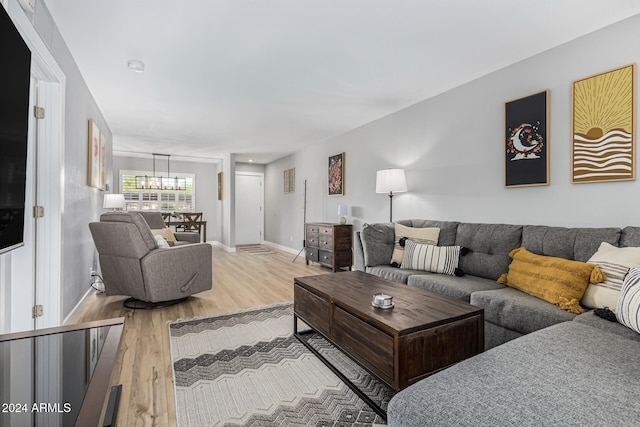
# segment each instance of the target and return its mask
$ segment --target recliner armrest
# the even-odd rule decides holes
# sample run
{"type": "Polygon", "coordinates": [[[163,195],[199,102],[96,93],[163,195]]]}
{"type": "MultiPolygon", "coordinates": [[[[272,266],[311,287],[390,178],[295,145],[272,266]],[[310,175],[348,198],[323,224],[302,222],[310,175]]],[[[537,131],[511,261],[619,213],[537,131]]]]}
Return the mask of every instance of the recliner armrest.
{"type": "Polygon", "coordinates": [[[177,241],[180,241],[192,243],[200,243],[200,234],[196,232],[174,232],[177,241]]]}
{"type": "Polygon", "coordinates": [[[141,259],[141,266],[144,282],[147,287],[146,291],[151,302],[172,300],[185,297],[212,288],[212,248],[210,244],[202,243],[177,246],[165,249],[154,249],[141,259]]]}

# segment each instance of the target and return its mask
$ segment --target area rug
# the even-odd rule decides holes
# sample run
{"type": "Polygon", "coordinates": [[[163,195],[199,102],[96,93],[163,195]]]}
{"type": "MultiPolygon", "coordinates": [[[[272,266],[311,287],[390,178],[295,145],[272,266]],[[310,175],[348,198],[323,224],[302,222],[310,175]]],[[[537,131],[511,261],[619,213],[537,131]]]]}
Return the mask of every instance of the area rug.
{"type": "Polygon", "coordinates": [[[264,255],[275,254],[275,251],[268,247],[261,245],[240,245],[236,246],[239,251],[253,255],[264,255]]]}
{"type": "MultiPolygon", "coordinates": [[[[174,374],[177,426],[182,427],[225,426],[367,426],[384,425],[384,421],[309,350],[292,335],[293,323],[293,310],[291,302],[237,313],[170,323],[171,353],[174,374]]],[[[394,392],[330,344],[315,332],[304,337],[374,401],[384,409],[394,392]]]]}

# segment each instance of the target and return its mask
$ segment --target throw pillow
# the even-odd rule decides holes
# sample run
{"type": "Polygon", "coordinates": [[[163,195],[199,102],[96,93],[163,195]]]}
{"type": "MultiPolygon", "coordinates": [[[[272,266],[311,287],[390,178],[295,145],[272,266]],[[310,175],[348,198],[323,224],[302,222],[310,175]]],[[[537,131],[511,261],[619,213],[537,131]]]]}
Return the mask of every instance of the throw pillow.
{"type": "Polygon", "coordinates": [[[412,239],[415,243],[437,245],[439,236],[440,229],[434,227],[416,228],[404,226],[396,223],[395,225],[395,232],[394,249],[392,255],[391,264],[395,266],[400,266],[403,261],[404,253],[404,248],[399,242],[404,238],[412,239]]]}
{"type": "Polygon", "coordinates": [[[160,235],[154,235],[156,242],[158,248],[170,248],[170,246],[166,240],[160,235]]]}
{"type": "Polygon", "coordinates": [[[152,229],[151,231],[153,235],[159,235],[163,237],[167,242],[176,242],[176,238],[173,232],[170,228],[166,227],[165,227],[161,229],[152,229]]]}
{"type": "Polygon", "coordinates": [[[498,282],[522,291],[556,305],[563,309],[572,313],[579,314],[585,310],[578,304],[589,283],[598,283],[604,281],[606,277],[597,265],[553,257],[534,254],[530,252],[524,247],[520,247],[509,252],[512,260],[507,273],[499,277],[498,282]]]}
{"type": "Polygon", "coordinates": [[[406,240],[405,243],[403,260],[400,268],[418,270],[451,275],[462,276],[463,274],[462,270],[458,268],[459,260],[460,255],[464,253],[463,248],[459,246],[437,246],[417,243],[411,240],[406,240]]]}
{"type": "Polygon", "coordinates": [[[598,250],[587,262],[598,266],[606,276],[606,281],[599,283],[595,283],[589,284],[581,301],[581,305],[590,308],[602,308],[607,307],[615,313],[623,281],[630,267],[635,267],[640,268],[640,247],[628,247],[618,248],[606,242],[602,242],[598,250]]]}
{"type": "Polygon", "coordinates": [[[619,299],[617,304],[616,315],[618,322],[640,333],[640,269],[632,267],[627,274],[624,279],[619,299]]]}

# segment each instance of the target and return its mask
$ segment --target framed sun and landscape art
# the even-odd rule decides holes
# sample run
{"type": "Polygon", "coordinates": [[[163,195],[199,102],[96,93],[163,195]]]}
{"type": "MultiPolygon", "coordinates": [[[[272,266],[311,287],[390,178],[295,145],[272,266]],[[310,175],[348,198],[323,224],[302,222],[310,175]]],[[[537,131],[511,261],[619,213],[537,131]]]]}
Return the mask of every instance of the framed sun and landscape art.
{"type": "Polygon", "coordinates": [[[548,148],[549,96],[549,90],[541,92],[510,101],[505,103],[505,187],[515,187],[549,185],[549,152],[548,148]]]}
{"type": "Polygon", "coordinates": [[[339,196],[344,195],[344,170],[345,152],[329,157],[328,162],[328,196],[339,196]]]}
{"type": "Polygon", "coordinates": [[[572,183],[578,183],[635,180],[635,94],[636,64],[626,66],[573,82],[573,132],[572,155],[572,183]]]}

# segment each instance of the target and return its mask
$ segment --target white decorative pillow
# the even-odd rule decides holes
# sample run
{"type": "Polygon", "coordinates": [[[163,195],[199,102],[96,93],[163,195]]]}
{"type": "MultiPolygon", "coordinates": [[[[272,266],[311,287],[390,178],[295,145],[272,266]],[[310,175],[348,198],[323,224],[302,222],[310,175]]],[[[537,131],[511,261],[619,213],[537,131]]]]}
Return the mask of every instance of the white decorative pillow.
{"type": "Polygon", "coordinates": [[[640,333],[640,269],[632,267],[627,274],[624,279],[619,299],[617,304],[616,317],[619,323],[630,328],[639,333],[640,333]]]}
{"type": "Polygon", "coordinates": [[[401,269],[407,269],[418,270],[451,275],[462,276],[462,271],[458,267],[460,254],[463,248],[459,246],[439,246],[419,244],[411,240],[406,240],[405,244],[404,257],[401,265],[401,269]]]}
{"type": "Polygon", "coordinates": [[[163,236],[159,235],[154,235],[156,242],[158,248],[170,248],[170,247],[169,243],[165,240],[163,236]]]}
{"type": "Polygon", "coordinates": [[[410,239],[417,243],[424,244],[437,245],[439,237],[439,233],[440,229],[435,227],[416,228],[404,226],[396,223],[395,226],[395,233],[394,248],[391,261],[391,264],[396,264],[398,267],[403,261],[404,251],[405,247],[401,246],[400,241],[404,238],[410,239]]]}
{"type": "Polygon", "coordinates": [[[593,308],[602,308],[606,307],[615,312],[623,281],[630,267],[635,267],[640,268],[640,247],[616,247],[606,242],[602,242],[598,250],[587,262],[598,266],[606,276],[606,281],[599,283],[590,283],[587,288],[580,302],[584,307],[593,308]]]}
{"type": "Polygon", "coordinates": [[[176,238],[173,232],[170,228],[166,227],[165,227],[161,229],[151,229],[151,231],[154,236],[159,235],[163,237],[168,243],[170,246],[174,246],[176,242],[176,238]]]}

